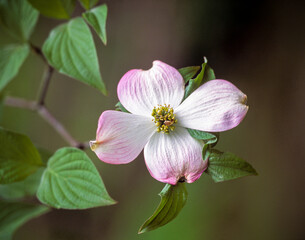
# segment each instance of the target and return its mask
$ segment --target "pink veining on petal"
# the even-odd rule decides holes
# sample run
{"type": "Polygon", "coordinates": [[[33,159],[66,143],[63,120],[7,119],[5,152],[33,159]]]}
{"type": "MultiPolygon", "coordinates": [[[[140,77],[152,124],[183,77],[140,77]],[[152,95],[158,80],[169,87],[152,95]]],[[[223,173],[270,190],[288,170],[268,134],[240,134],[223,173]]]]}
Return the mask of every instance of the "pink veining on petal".
{"type": "Polygon", "coordinates": [[[124,164],[133,161],[140,153],[151,136],[155,131],[155,127],[150,118],[117,111],[105,111],[100,117],[98,125],[96,140],[90,143],[92,149],[102,161],[113,164],[124,164]]]}
{"type": "Polygon", "coordinates": [[[131,113],[141,115],[147,116],[151,114],[153,108],[159,104],[169,104],[173,107],[178,106],[181,102],[184,95],[184,80],[180,73],[174,68],[160,61],[154,61],[151,69],[144,71],[145,70],[136,69],[128,71],[121,79],[118,85],[117,91],[118,97],[123,106],[131,113]]]}
{"type": "Polygon", "coordinates": [[[144,155],[146,164],[149,171],[152,176],[159,181],[175,185],[181,178],[185,178],[187,182],[191,183],[198,179],[207,167],[207,162],[202,160],[202,153],[203,143],[191,137],[186,129],[178,127],[174,131],[169,134],[157,133],[154,134],[144,148],[144,155]]]}
{"type": "Polygon", "coordinates": [[[225,80],[212,80],[204,84],[196,90],[175,109],[179,125],[184,127],[203,131],[218,132],[229,130],[237,126],[244,118],[248,110],[248,106],[246,106],[246,102],[247,98],[245,94],[241,92],[238,88],[231,83],[225,80]]]}

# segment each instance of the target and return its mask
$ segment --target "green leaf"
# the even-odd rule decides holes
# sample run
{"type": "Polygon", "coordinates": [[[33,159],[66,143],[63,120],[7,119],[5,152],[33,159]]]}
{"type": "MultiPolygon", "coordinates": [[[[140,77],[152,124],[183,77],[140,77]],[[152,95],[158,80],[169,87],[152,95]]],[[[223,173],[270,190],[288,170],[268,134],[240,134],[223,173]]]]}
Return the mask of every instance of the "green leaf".
{"type": "Polygon", "coordinates": [[[83,18],[91,25],[101,39],[104,44],[106,45],[107,43],[106,28],[107,12],[107,6],[108,5],[104,4],[82,14],[83,18]]]}
{"type": "Polygon", "coordinates": [[[198,71],[200,70],[200,66],[188,66],[190,67],[186,67],[178,69],[179,72],[182,76],[185,82],[186,83],[195,76],[198,71]]]}
{"type": "Polygon", "coordinates": [[[129,113],[129,112],[119,101],[115,106],[115,110],[124,112],[129,113]]]}
{"type": "Polygon", "coordinates": [[[36,24],[39,15],[38,11],[33,8],[26,0],[0,0],[0,23],[3,28],[13,37],[18,40],[24,42],[28,40],[36,24]]]}
{"type": "Polygon", "coordinates": [[[28,137],[22,134],[17,133],[13,132],[0,128],[0,184],[6,184],[23,180],[28,176],[34,173],[37,169],[43,165],[40,156],[38,152],[28,137]]]}
{"type": "Polygon", "coordinates": [[[42,50],[48,61],[52,66],[60,72],[69,76],[77,79],[100,90],[106,95],[107,93],[105,86],[101,78],[96,50],[90,30],[82,18],[79,17],[71,20],[67,23],[61,25],[52,30],[48,38],[45,42],[42,50]]]}
{"type": "Polygon", "coordinates": [[[16,76],[21,66],[27,57],[29,53],[29,48],[28,44],[19,45],[15,44],[10,44],[12,45],[8,45],[1,47],[0,48],[0,67],[1,71],[0,72],[0,92],[10,81],[10,80],[16,76]]]}
{"type": "Polygon", "coordinates": [[[188,82],[188,85],[186,86],[184,99],[185,99],[193,92],[199,87],[207,81],[215,79],[215,75],[213,69],[208,66],[206,58],[205,57],[205,62],[201,65],[201,69],[199,73],[194,79],[190,79],[188,82]]]}
{"type": "Polygon", "coordinates": [[[22,181],[9,184],[0,185],[0,197],[4,199],[10,200],[14,200],[32,196],[35,196],[41,179],[42,174],[45,168],[41,167],[33,174],[29,176],[25,179],[22,181]]]}
{"type": "Polygon", "coordinates": [[[148,219],[146,221],[140,228],[138,232],[139,234],[153,230],[162,226],[168,223],[174,219],[179,213],[184,206],[186,202],[187,198],[187,191],[184,182],[179,182],[175,185],[166,184],[165,186],[159,195],[161,196],[161,201],[158,207],[152,216],[148,219]]]}
{"type": "MultiPolygon", "coordinates": [[[[32,196],[36,195],[37,190],[41,180],[42,175],[45,169],[45,167],[41,167],[33,174],[32,174],[26,178],[22,181],[17,182],[9,184],[0,185],[0,195],[3,199],[14,200],[32,196]]],[[[53,155],[48,151],[46,150],[41,148],[37,148],[38,151],[41,157],[43,164],[45,164],[46,166],[48,159],[53,155]]]]}
{"type": "Polygon", "coordinates": [[[203,140],[205,144],[212,144],[217,143],[219,135],[219,133],[211,133],[197,130],[191,129],[187,129],[191,136],[196,139],[203,140]]]}
{"type": "Polygon", "coordinates": [[[83,209],[114,204],[115,202],[109,195],[97,170],[87,155],[79,149],[67,147],[68,148],[62,148],[55,152],[55,154],[49,159],[47,167],[43,174],[41,182],[37,192],[37,196],[40,201],[55,208],[74,209],[83,209]]]}
{"type": "Polygon", "coordinates": [[[48,212],[49,208],[45,206],[28,204],[29,203],[16,202],[12,202],[0,201],[0,239],[11,239],[15,230],[16,230],[22,225],[28,221],[32,219],[48,212]]]}
{"type": "Polygon", "coordinates": [[[231,153],[224,153],[214,149],[212,149],[211,151],[210,149],[209,162],[208,168],[206,172],[206,173],[210,175],[215,182],[220,182],[238,178],[251,175],[258,175],[255,169],[248,163],[242,159],[231,153]]]}
{"type": "Polygon", "coordinates": [[[97,4],[98,0],[80,0],[81,5],[87,10],[91,9],[93,6],[97,4]]]}
{"type": "Polygon", "coordinates": [[[59,19],[68,19],[71,17],[75,7],[75,0],[28,0],[32,5],[35,8],[43,15],[49,17],[59,19]]]}
{"type": "Polygon", "coordinates": [[[216,77],[213,69],[207,64],[206,64],[205,68],[205,72],[203,77],[203,81],[202,82],[204,83],[208,81],[216,79],[216,77]]]}

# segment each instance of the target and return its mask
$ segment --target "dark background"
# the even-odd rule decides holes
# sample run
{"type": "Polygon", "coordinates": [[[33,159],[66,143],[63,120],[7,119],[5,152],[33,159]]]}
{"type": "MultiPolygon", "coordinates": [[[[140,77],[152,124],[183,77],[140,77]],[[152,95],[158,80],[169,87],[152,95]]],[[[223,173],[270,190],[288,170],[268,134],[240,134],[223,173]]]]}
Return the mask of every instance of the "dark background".
{"type": "MultiPolygon", "coordinates": [[[[118,82],[125,72],[133,68],[149,69],[153,60],[161,60],[177,68],[193,65],[200,65],[205,55],[218,77],[230,81],[248,95],[249,111],[245,119],[237,128],[222,134],[217,148],[224,151],[231,151],[242,157],[255,167],[260,175],[217,184],[204,174],[197,182],[187,185],[189,196],[187,204],[177,218],[166,226],[152,232],[137,235],[138,228],[153,212],[159,201],[158,194],[164,186],[149,175],[141,155],[129,165],[109,165],[102,162],[89,150],[87,152],[99,170],[110,195],[119,202],[117,205],[81,211],[55,210],[24,225],[16,234],[14,239],[73,239],[78,240],[103,239],[171,239],[206,240],[231,239],[304,239],[305,210],[304,205],[304,164],[305,158],[304,137],[305,95],[305,1],[258,1],[194,0],[184,1],[106,0],[109,9],[107,27],[108,43],[106,47],[95,37],[103,78],[109,90],[109,96],[105,97],[96,90],[70,78],[57,73],[53,76],[46,102],[50,110],[79,141],[94,139],[99,115],[106,109],[113,109],[117,101],[116,88],[118,82]]],[[[67,145],[49,125],[32,112],[6,107],[2,119],[2,125],[7,128],[27,134],[35,144],[52,151],[67,145]]],[[[36,100],[44,65],[38,56],[32,54],[23,65],[18,77],[7,86],[10,95],[36,100]]],[[[41,47],[52,28],[62,22],[41,16],[31,41],[41,47]]],[[[78,5],[75,16],[79,15],[83,9],[78,5]]]]}

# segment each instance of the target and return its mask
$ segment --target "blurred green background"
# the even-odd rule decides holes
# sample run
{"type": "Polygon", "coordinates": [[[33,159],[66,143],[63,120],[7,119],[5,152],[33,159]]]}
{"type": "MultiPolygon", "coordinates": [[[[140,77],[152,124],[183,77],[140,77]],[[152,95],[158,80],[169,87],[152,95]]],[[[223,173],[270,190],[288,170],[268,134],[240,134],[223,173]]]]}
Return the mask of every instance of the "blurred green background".
{"type": "MultiPolygon", "coordinates": [[[[207,57],[218,78],[230,80],[248,96],[249,111],[244,121],[235,129],[221,134],[218,149],[235,153],[253,165],[259,173],[259,177],[250,177],[217,184],[204,174],[197,182],[187,185],[189,196],[186,206],[174,221],[162,228],[137,236],[138,227],[153,213],[160,200],[158,194],[164,186],[152,178],[146,168],[142,154],[129,165],[109,165],[102,162],[89,150],[87,152],[99,170],[110,195],[120,203],[114,206],[78,211],[55,210],[22,226],[16,233],[14,239],[79,240],[101,239],[105,240],[138,239],[166,239],[170,240],[185,239],[193,240],[238,239],[305,239],[304,175],[305,159],[304,137],[305,103],[305,1],[278,1],[190,0],[186,1],[172,0],[106,0],[109,9],[107,26],[108,44],[106,48],[95,35],[102,75],[110,94],[107,98],[96,90],[70,78],[57,73],[53,75],[46,101],[47,106],[79,142],[94,139],[99,115],[105,110],[112,109],[117,101],[116,86],[123,74],[133,68],[149,69],[153,60],[161,60],[177,68],[201,64],[203,56],[207,57]]],[[[25,110],[5,107],[1,119],[2,126],[28,135],[35,144],[52,151],[67,145],[53,129],[36,114],[25,110]]],[[[44,65],[38,56],[31,54],[18,75],[6,88],[10,95],[35,100],[37,96],[44,65]]],[[[31,41],[41,47],[51,29],[62,22],[41,16],[31,41]]],[[[81,7],[77,6],[75,17],[83,11],[81,7]]],[[[1,35],[1,41],[6,42],[6,36],[1,35]]]]}

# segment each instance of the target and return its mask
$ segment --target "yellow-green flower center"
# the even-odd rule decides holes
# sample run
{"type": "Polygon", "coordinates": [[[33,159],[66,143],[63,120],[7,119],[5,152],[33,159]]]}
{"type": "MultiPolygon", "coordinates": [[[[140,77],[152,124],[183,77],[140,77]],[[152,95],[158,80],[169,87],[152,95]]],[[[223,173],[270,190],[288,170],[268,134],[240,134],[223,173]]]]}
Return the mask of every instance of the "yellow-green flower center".
{"type": "Polygon", "coordinates": [[[155,118],[151,120],[154,121],[154,122],[157,128],[157,132],[162,132],[167,134],[174,130],[175,128],[174,123],[177,123],[176,115],[174,114],[173,113],[173,108],[168,105],[164,104],[164,106],[160,105],[157,106],[159,107],[154,107],[154,108],[151,115],[155,118]]]}

